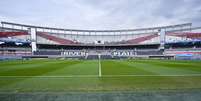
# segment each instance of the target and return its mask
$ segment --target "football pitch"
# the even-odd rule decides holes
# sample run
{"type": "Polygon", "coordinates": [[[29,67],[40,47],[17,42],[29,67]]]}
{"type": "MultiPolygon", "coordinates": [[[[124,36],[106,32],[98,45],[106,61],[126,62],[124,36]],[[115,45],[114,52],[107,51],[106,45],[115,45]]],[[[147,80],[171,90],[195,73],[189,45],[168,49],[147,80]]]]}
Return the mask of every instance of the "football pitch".
{"type": "Polygon", "coordinates": [[[0,92],[54,92],[77,91],[134,91],[167,90],[186,90],[201,89],[201,61],[193,61],[159,60],[97,60],[60,60],[41,59],[37,60],[26,60],[4,61],[0,61],[0,92]]]}

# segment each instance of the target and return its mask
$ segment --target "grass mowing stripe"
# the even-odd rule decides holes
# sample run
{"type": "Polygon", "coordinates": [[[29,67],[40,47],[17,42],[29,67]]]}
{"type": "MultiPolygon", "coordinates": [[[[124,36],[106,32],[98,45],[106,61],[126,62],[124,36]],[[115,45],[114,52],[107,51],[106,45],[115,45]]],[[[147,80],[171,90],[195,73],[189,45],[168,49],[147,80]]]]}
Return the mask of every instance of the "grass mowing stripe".
{"type": "Polygon", "coordinates": [[[94,60],[88,60],[86,61],[82,61],[76,64],[72,65],[59,64],[56,66],[64,66],[64,68],[60,69],[50,72],[44,74],[43,76],[50,76],[54,75],[57,76],[61,76],[76,75],[97,75],[98,73],[98,61],[94,60]]]}
{"type": "MultiPolygon", "coordinates": [[[[58,61],[53,63],[55,64],[52,64],[51,62],[48,64],[44,63],[46,64],[41,63],[41,62],[39,63],[44,65],[38,66],[40,67],[27,68],[18,70],[14,70],[7,72],[7,71],[0,74],[2,76],[31,76],[29,77],[34,76],[44,75],[46,73],[54,71],[60,69],[64,68],[62,67],[58,67],[57,68],[58,64],[66,65],[66,61],[69,65],[70,62],[70,65],[79,63],[81,61],[69,61],[57,60],[58,61]]],[[[5,81],[0,82],[0,87],[13,84],[20,82],[22,82],[27,79],[31,79],[29,78],[20,78],[22,79],[17,80],[19,79],[13,80],[8,80],[2,79],[5,81]]],[[[51,59],[50,61],[52,61],[51,59]]]]}
{"type": "Polygon", "coordinates": [[[103,60],[102,65],[102,75],[144,75],[149,74],[153,75],[154,73],[140,69],[141,68],[136,68],[135,65],[129,65],[125,63],[125,61],[120,60],[114,61],[108,60],[110,61],[103,60]]]}
{"type": "MultiPolygon", "coordinates": [[[[102,73],[103,73],[102,77],[98,77],[98,61],[77,61],[77,65],[72,63],[74,62],[69,60],[65,62],[57,62],[59,63],[45,65],[44,67],[38,67],[37,71],[44,70],[48,72],[44,72],[38,75],[31,75],[28,77],[0,77],[0,91],[12,91],[10,92],[17,91],[26,91],[30,92],[37,91],[53,92],[60,91],[77,91],[75,90],[84,91],[115,91],[124,90],[122,91],[131,90],[129,91],[136,90],[144,90],[142,89],[148,90],[153,89],[151,90],[172,89],[201,89],[201,73],[197,74],[190,74],[189,71],[186,75],[184,71],[182,74],[173,75],[173,74],[164,75],[167,73],[161,73],[160,75],[155,73],[149,72],[139,67],[149,67],[149,63],[154,69],[154,66],[157,66],[158,72],[164,67],[168,69],[168,67],[151,64],[151,61],[145,62],[136,62],[134,61],[133,65],[127,62],[123,61],[113,61],[103,60],[102,69],[102,73]],[[52,71],[48,71],[48,69],[47,68],[52,69],[53,65],[58,67],[61,69],[56,69],[52,71]],[[140,65],[135,65],[139,63],[140,65]]],[[[29,71],[32,72],[32,69],[27,68],[29,71]]],[[[63,61],[61,60],[54,60],[57,61],[63,61]]],[[[171,71],[175,71],[172,68],[171,71]]],[[[157,59],[153,61],[158,61],[157,59]]],[[[21,75],[16,75],[19,76],[21,75]]]]}
{"type": "MultiPolygon", "coordinates": [[[[189,77],[193,78],[197,77],[201,78],[200,74],[201,74],[199,71],[193,71],[189,69],[183,69],[183,67],[179,65],[176,65],[179,67],[173,68],[169,66],[163,64],[166,64],[166,60],[165,63],[162,59],[161,61],[157,60],[148,60],[144,61],[140,60],[138,60],[136,61],[131,62],[131,64],[136,65],[138,66],[136,67],[143,69],[153,72],[157,73],[158,75],[162,75],[164,79],[168,79],[172,82],[183,82],[183,79],[174,79],[177,77],[189,77]]],[[[178,61],[169,61],[167,62],[171,62],[171,64],[178,61]]]]}
{"type": "Polygon", "coordinates": [[[200,72],[193,71],[189,70],[187,70],[180,68],[170,68],[165,66],[157,65],[159,64],[154,64],[143,62],[144,63],[140,62],[134,62],[136,61],[128,62],[127,60],[127,64],[130,65],[135,65],[136,67],[137,68],[138,68],[148,71],[152,72],[159,75],[176,75],[191,74],[201,74],[200,72]]]}
{"type": "MultiPolygon", "coordinates": [[[[35,64],[39,63],[43,62],[41,63],[48,62],[53,62],[53,60],[46,59],[43,59],[39,60],[18,60],[4,61],[0,61],[0,68],[3,68],[7,66],[13,66],[21,64],[34,64],[37,63],[35,64]]],[[[54,62],[55,62],[55,61],[54,60],[54,62]]]]}
{"type": "Polygon", "coordinates": [[[57,61],[59,62],[52,63],[48,63],[37,67],[29,68],[25,68],[14,70],[16,69],[12,70],[3,72],[2,71],[0,75],[3,76],[9,75],[10,77],[10,75],[15,76],[21,76],[25,75],[32,76],[42,75],[49,72],[64,68],[64,67],[60,65],[61,66],[57,66],[57,64],[68,65],[76,64],[80,62],[75,61],[77,62],[73,61],[67,61],[69,62],[65,61],[57,61]]]}
{"type": "Polygon", "coordinates": [[[142,74],[145,75],[160,75],[157,73],[143,68],[149,68],[149,66],[145,66],[146,63],[144,63],[140,65],[139,64],[135,62],[125,61],[121,61],[121,63],[135,68],[141,71],[141,75],[140,73],[141,76],[142,74]],[[147,74],[148,73],[150,74],[147,74]]]}
{"type": "MultiPolygon", "coordinates": [[[[100,76],[94,75],[68,75],[64,76],[0,76],[0,78],[82,78],[83,76],[83,78],[87,77],[85,78],[90,77],[98,77],[100,76]]],[[[177,77],[181,76],[182,78],[182,76],[186,77],[184,76],[189,77],[195,77],[193,76],[197,77],[201,77],[201,74],[184,74],[182,75],[102,75],[101,77],[175,77],[173,76],[177,77]]]]}
{"type": "Polygon", "coordinates": [[[200,61],[174,61],[160,60],[161,61],[155,60],[136,60],[136,62],[140,63],[144,63],[158,65],[167,67],[171,68],[175,68],[189,70],[199,72],[201,72],[201,67],[200,69],[201,63],[200,61]]]}
{"type": "Polygon", "coordinates": [[[46,61],[47,62],[43,61],[40,61],[39,63],[39,61],[36,63],[23,64],[13,65],[3,66],[3,69],[2,67],[0,72],[6,72],[18,70],[23,69],[33,68],[40,67],[45,67],[45,65],[53,64],[58,63],[58,61],[56,62],[48,61],[50,62],[46,61]]]}

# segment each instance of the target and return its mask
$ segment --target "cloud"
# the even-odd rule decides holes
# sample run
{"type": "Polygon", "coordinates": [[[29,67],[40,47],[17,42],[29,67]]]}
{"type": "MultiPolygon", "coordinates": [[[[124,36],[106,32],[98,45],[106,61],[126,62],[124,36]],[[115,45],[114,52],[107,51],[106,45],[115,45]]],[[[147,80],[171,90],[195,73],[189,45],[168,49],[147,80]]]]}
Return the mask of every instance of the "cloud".
{"type": "Polygon", "coordinates": [[[0,20],[21,23],[37,25],[44,26],[57,27],[77,29],[119,29],[132,28],[149,27],[158,26],[191,22],[198,26],[200,25],[201,17],[200,18],[201,12],[201,5],[200,7],[201,1],[199,0],[140,0],[82,0],[14,0],[16,1],[10,0],[2,0],[0,4],[0,20]]]}

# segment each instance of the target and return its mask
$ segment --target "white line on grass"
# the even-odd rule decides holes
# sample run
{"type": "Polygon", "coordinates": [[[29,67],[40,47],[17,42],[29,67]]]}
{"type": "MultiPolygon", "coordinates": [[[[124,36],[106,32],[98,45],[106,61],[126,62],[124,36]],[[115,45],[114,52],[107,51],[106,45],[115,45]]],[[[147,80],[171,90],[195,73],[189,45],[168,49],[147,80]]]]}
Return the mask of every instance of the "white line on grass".
{"type": "Polygon", "coordinates": [[[66,76],[0,76],[0,78],[82,78],[95,77],[99,77],[96,75],[68,75],[66,76]]]}
{"type": "Polygon", "coordinates": [[[201,78],[201,74],[183,74],[181,75],[104,75],[101,77],[168,77],[181,76],[186,76],[186,77],[190,76],[195,77],[199,77],[200,76],[201,78]]]}
{"type": "Polygon", "coordinates": [[[102,75],[101,70],[101,55],[100,54],[98,55],[99,59],[99,77],[103,76],[102,75]]]}
{"type": "MultiPolygon", "coordinates": [[[[93,77],[95,78],[100,76],[97,75],[69,75],[65,76],[0,76],[0,78],[86,78],[93,77]]],[[[184,75],[103,75],[100,77],[177,77],[175,76],[182,77],[201,77],[201,74],[188,74],[184,75]]]]}

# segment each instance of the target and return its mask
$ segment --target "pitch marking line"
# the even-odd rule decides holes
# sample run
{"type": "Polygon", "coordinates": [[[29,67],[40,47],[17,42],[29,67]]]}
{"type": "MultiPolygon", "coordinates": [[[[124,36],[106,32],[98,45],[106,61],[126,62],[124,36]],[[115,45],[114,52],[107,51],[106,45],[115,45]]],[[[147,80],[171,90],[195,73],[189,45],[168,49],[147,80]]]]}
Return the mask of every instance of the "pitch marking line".
{"type": "MultiPolygon", "coordinates": [[[[70,75],[68,76],[0,76],[0,78],[86,78],[93,77],[95,78],[100,76],[94,75],[70,75]]],[[[184,75],[103,75],[100,77],[172,77],[176,76],[181,77],[201,77],[201,74],[188,74],[184,75]]]]}
{"type": "Polygon", "coordinates": [[[178,76],[183,76],[186,77],[184,76],[189,77],[187,76],[199,77],[200,76],[201,78],[201,74],[185,74],[181,75],[104,75],[101,77],[169,77],[173,76],[171,77],[178,76]]]}
{"type": "Polygon", "coordinates": [[[82,78],[95,77],[99,77],[96,75],[69,75],[67,76],[0,76],[0,78],[82,78]]]}
{"type": "Polygon", "coordinates": [[[102,75],[101,70],[101,55],[99,53],[98,57],[99,55],[99,77],[103,76],[102,75]]]}

